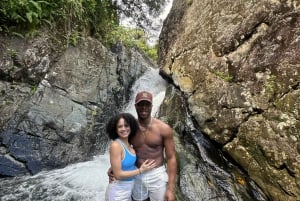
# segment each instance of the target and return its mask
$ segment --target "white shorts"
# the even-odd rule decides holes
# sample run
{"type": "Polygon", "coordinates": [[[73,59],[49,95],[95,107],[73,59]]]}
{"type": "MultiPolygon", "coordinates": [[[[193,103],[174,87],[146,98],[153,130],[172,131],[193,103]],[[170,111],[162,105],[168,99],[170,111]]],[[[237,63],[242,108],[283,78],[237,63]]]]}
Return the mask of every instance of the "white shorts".
{"type": "Polygon", "coordinates": [[[108,184],[105,196],[105,200],[108,201],[129,201],[133,200],[131,198],[132,190],[134,186],[134,180],[130,181],[121,181],[117,180],[110,183],[108,184]]]}
{"type": "Polygon", "coordinates": [[[168,177],[165,166],[161,166],[152,170],[136,176],[133,190],[132,194],[132,198],[137,201],[141,201],[146,199],[149,197],[151,201],[164,201],[164,197],[166,190],[168,179],[168,177]]]}

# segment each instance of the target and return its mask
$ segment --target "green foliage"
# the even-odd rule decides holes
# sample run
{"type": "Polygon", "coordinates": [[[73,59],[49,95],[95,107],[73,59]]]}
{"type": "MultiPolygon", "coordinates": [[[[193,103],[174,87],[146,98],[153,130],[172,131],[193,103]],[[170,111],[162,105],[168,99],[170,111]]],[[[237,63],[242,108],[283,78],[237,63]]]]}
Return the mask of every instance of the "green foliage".
{"type": "MultiPolygon", "coordinates": [[[[36,31],[44,25],[57,29],[59,33],[65,35],[65,39],[71,37],[71,42],[75,42],[76,35],[98,35],[101,37],[110,31],[112,26],[118,24],[116,12],[110,0],[0,0],[0,32],[13,33],[17,33],[21,35],[24,35],[29,32],[36,33],[36,31]]],[[[30,36],[35,34],[29,34],[30,36]]]]}
{"type": "Polygon", "coordinates": [[[47,6],[48,3],[46,1],[26,0],[2,0],[0,3],[0,17],[1,19],[0,23],[1,27],[4,25],[9,25],[12,27],[16,26],[20,26],[22,28],[27,28],[35,27],[41,24],[42,20],[44,16],[43,12],[47,6]]]}
{"type": "Polygon", "coordinates": [[[187,0],[187,4],[190,6],[193,2],[193,0],[187,0]]]}
{"type": "Polygon", "coordinates": [[[66,41],[67,39],[67,43],[72,45],[75,46],[77,45],[81,38],[80,33],[76,31],[73,31],[73,32],[66,36],[65,37],[66,41]]]}
{"type": "Polygon", "coordinates": [[[228,74],[225,73],[220,71],[217,71],[215,74],[219,77],[228,82],[232,82],[233,81],[233,77],[228,74]]]}
{"type": "Polygon", "coordinates": [[[137,47],[146,53],[146,55],[150,57],[152,60],[156,61],[158,56],[157,55],[157,46],[150,47],[147,43],[147,40],[145,32],[141,29],[133,28],[126,28],[122,26],[116,26],[108,33],[110,34],[105,35],[104,39],[103,41],[105,45],[109,46],[116,43],[116,42],[120,42],[127,47],[137,47]]]}
{"type": "Polygon", "coordinates": [[[37,89],[37,86],[32,86],[31,91],[31,93],[32,95],[36,93],[37,89]]]}
{"type": "Polygon", "coordinates": [[[157,45],[156,45],[152,47],[149,46],[146,41],[145,38],[141,40],[137,40],[137,47],[138,47],[145,52],[147,56],[151,58],[152,60],[157,61],[158,57],[157,52],[157,45]]]}
{"type": "Polygon", "coordinates": [[[14,58],[16,56],[17,52],[15,49],[8,49],[8,53],[11,58],[14,58]]]}
{"type": "Polygon", "coordinates": [[[130,47],[136,46],[145,52],[148,56],[154,60],[157,60],[157,46],[149,47],[146,42],[146,36],[142,29],[130,29],[119,26],[118,21],[117,12],[111,0],[0,0],[0,32],[3,32],[22,37],[33,37],[39,34],[39,30],[44,26],[47,26],[55,32],[59,33],[67,44],[70,44],[76,46],[82,37],[89,35],[97,37],[107,46],[109,46],[117,42],[122,42],[125,46],[130,47]]]}
{"type": "Polygon", "coordinates": [[[274,75],[270,75],[270,76],[267,80],[265,85],[266,89],[267,92],[272,95],[275,93],[276,89],[276,76],[274,75]]]}

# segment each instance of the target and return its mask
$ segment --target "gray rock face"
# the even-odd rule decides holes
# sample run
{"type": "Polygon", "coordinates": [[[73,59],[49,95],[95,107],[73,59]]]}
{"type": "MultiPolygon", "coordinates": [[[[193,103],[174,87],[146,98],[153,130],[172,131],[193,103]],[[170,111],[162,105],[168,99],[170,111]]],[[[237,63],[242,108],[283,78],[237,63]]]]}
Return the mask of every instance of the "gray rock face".
{"type": "Polygon", "coordinates": [[[265,201],[269,200],[259,187],[235,164],[232,161],[225,157],[221,150],[206,137],[194,126],[198,124],[195,123],[189,114],[185,99],[180,91],[171,85],[167,88],[164,101],[160,108],[159,118],[171,125],[174,131],[174,137],[176,145],[176,149],[178,162],[178,168],[176,198],[177,201],[196,201],[201,200],[224,201],[265,201]]]}
{"type": "Polygon", "coordinates": [[[68,164],[86,160],[98,153],[104,152],[108,143],[108,138],[105,132],[105,125],[108,118],[113,114],[119,112],[129,98],[131,86],[137,78],[150,67],[157,67],[135,49],[127,50],[118,43],[111,52],[95,39],[89,38],[82,41],[78,47],[68,47],[59,51],[52,51],[56,49],[46,34],[33,40],[26,41],[21,39],[1,37],[0,68],[1,109],[0,114],[1,129],[0,138],[0,176],[15,176],[27,174],[34,174],[42,170],[62,167],[68,164]]]}
{"type": "Polygon", "coordinates": [[[217,143],[238,163],[272,200],[300,200],[300,154],[299,143],[300,123],[299,119],[300,103],[300,75],[300,42],[299,38],[300,16],[299,1],[207,1],[185,1],[175,0],[171,12],[165,22],[160,38],[159,52],[161,69],[184,94],[188,101],[190,111],[204,134],[217,143]]]}

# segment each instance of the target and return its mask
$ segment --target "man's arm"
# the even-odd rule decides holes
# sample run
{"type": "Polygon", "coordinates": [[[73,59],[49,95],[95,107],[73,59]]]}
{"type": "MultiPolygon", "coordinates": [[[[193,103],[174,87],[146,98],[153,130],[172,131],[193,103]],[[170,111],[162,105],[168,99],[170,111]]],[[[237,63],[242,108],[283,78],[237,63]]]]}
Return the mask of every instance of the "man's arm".
{"type": "Polygon", "coordinates": [[[107,169],[107,174],[109,178],[109,183],[113,182],[115,179],[112,168],[110,166],[108,170],[107,169]]]}
{"type": "Polygon", "coordinates": [[[175,192],[176,181],[177,167],[176,157],[175,144],[173,137],[173,132],[171,127],[167,126],[164,133],[165,134],[164,139],[165,154],[167,162],[167,163],[168,183],[166,195],[168,200],[174,200],[175,196],[174,194],[175,192]],[[173,195],[170,195],[170,191],[171,193],[173,195]]]}

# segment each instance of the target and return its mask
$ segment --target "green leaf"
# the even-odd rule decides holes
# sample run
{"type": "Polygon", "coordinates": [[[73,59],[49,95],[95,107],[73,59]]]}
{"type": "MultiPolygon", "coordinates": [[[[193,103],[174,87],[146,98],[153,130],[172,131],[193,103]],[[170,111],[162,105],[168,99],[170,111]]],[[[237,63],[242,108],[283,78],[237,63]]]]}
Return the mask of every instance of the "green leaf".
{"type": "Polygon", "coordinates": [[[30,12],[27,12],[26,15],[27,20],[31,23],[32,23],[32,14],[34,13],[30,12]]]}
{"type": "Polygon", "coordinates": [[[29,1],[29,3],[33,5],[38,11],[41,11],[41,7],[39,3],[34,1],[29,1]]]}

